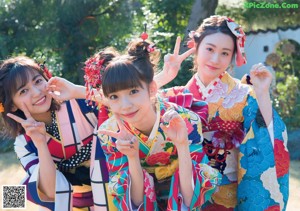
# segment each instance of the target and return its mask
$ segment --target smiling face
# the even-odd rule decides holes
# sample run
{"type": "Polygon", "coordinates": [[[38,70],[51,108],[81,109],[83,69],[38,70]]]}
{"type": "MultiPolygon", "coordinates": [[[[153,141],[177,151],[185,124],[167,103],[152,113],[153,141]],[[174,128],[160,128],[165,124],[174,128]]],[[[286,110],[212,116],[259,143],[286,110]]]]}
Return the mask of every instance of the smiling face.
{"type": "Polygon", "coordinates": [[[151,100],[151,96],[154,96],[156,92],[155,91],[155,82],[152,82],[148,87],[146,83],[141,81],[142,87],[140,86],[121,90],[111,93],[107,96],[108,101],[107,101],[110,108],[113,113],[118,116],[122,119],[141,131],[147,134],[152,128],[154,124],[156,117],[154,107],[153,109],[153,104],[151,100]],[[149,91],[153,89],[154,91],[149,91]]]}
{"type": "Polygon", "coordinates": [[[15,92],[12,97],[13,105],[12,111],[16,111],[18,109],[23,110],[24,104],[34,119],[39,120],[41,116],[45,115],[49,111],[51,104],[52,100],[51,96],[47,94],[46,87],[47,82],[40,73],[34,70],[30,70],[25,73],[26,75],[22,74],[18,75],[16,81],[16,85],[15,83],[16,88],[15,92]]]}
{"type": "Polygon", "coordinates": [[[208,85],[211,81],[219,76],[223,72],[228,68],[232,60],[232,57],[234,53],[234,42],[232,38],[228,35],[218,32],[220,33],[215,33],[204,37],[199,46],[196,59],[197,65],[197,71],[200,78],[204,85],[208,85]]]}

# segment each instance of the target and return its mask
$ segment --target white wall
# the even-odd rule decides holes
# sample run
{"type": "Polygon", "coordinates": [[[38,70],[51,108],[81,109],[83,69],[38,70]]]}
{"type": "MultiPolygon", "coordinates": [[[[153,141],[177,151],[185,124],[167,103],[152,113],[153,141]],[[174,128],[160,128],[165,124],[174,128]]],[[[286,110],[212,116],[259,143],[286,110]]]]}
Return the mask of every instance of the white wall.
{"type": "Polygon", "coordinates": [[[248,73],[253,64],[262,63],[266,60],[267,55],[275,51],[277,44],[282,40],[290,39],[295,41],[300,44],[300,25],[298,28],[285,30],[280,29],[277,31],[262,31],[255,34],[257,32],[251,32],[247,34],[246,40],[245,49],[247,60],[247,64],[240,67],[234,67],[234,77],[241,78],[244,74],[248,73]],[[264,46],[268,46],[268,51],[264,53],[264,46]]]}

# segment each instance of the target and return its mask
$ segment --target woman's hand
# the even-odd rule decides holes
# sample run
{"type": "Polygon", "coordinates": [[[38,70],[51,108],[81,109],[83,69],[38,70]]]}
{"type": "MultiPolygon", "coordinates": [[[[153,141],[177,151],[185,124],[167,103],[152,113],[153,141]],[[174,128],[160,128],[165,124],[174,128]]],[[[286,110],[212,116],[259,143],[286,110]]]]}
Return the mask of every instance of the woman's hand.
{"type": "Polygon", "coordinates": [[[257,94],[264,93],[269,95],[269,90],[272,80],[272,75],[270,71],[261,63],[258,64],[254,65],[253,65],[250,72],[251,82],[256,93],[257,94]]]}
{"type": "Polygon", "coordinates": [[[258,64],[253,66],[250,72],[251,82],[253,86],[256,96],[259,108],[262,115],[267,126],[269,126],[272,120],[272,107],[269,89],[272,81],[272,76],[271,72],[262,64],[260,63],[258,64]]]}
{"type": "Polygon", "coordinates": [[[178,35],[175,46],[173,54],[168,54],[164,56],[164,64],[162,72],[161,72],[157,75],[156,75],[154,79],[158,85],[158,89],[159,88],[173,80],[177,75],[179,71],[181,64],[185,59],[193,53],[195,52],[195,49],[194,48],[190,49],[184,53],[180,55],[179,54],[180,45],[181,41],[181,39],[178,35]]]}
{"type": "Polygon", "coordinates": [[[104,134],[114,138],[117,139],[116,143],[116,147],[122,154],[126,155],[129,159],[132,158],[138,158],[139,156],[139,142],[137,138],[129,132],[123,124],[119,117],[116,114],[115,116],[116,120],[119,128],[120,129],[119,132],[117,132],[106,130],[98,130],[98,133],[104,134]]]}
{"type": "Polygon", "coordinates": [[[60,101],[64,101],[76,98],[85,98],[85,87],[76,85],[69,81],[63,78],[57,77],[51,77],[47,84],[47,89],[50,95],[56,100],[60,102],[60,101]]]}
{"type": "Polygon", "coordinates": [[[182,117],[174,110],[172,109],[170,110],[169,110],[164,114],[162,118],[164,122],[168,124],[169,125],[164,125],[162,122],[160,125],[162,129],[166,134],[168,138],[170,138],[177,148],[181,146],[186,146],[189,144],[188,137],[188,133],[186,124],[182,117]]]}
{"type": "Polygon", "coordinates": [[[35,121],[29,112],[25,104],[24,103],[22,108],[19,108],[24,112],[26,119],[23,119],[13,114],[9,113],[6,115],[17,122],[21,124],[25,131],[28,136],[30,136],[36,147],[39,148],[39,146],[46,144],[46,134],[45,123],[35,121]]]}

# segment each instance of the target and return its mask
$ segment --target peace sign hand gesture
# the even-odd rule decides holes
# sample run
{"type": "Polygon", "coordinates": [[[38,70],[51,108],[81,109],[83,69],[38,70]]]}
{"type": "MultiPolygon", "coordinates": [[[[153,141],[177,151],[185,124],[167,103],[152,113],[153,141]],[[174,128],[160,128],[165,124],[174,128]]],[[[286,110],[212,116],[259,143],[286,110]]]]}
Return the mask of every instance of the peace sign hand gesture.
{"type": "Polygon", "coordinates": [[[119,128],[119,132],[116,132],[103,129],[105,130],[98,129],[98,133],[102,134],[107,135],[116,139],[118,140],[115,142],[116,146],[116,147],[121,153],[125,155],[129,158],[135,158],[139,157],[139,142],[135,136],[131,134],[128,130],[124,125],[121,120],[116,114],[115,117],[119,128]]]}
{"type": "Polygon", "coordinates": [[[184,60],[193,53],[195,52],[195,48],[190,49],[182,54],[180,56],[179,53],[181,40],[182,39],[178,36],[176,40],[176,44],[175,45],[173,54],[169,54],[165,55],[164,60],[164,64],[162,72],[158,74],[155,78],[155,80],[158,85],[158,87],[160,87],[168,83],[174,79],[177,75],[179,71],[181,65],[184,60]]]}
{"type": "Polygon", "coordinates": [[[46,144],[46,134],[45,123],[35,121],[29,112],[28,109],[24,103],[21,109],[24,112],[26,119],[23,119],[13,114],[9,113],[6,115],[17,122],[21,124],[25,131],[28,136],[30,136],[35,146],[38,148],[42,145],[46,144]]]}

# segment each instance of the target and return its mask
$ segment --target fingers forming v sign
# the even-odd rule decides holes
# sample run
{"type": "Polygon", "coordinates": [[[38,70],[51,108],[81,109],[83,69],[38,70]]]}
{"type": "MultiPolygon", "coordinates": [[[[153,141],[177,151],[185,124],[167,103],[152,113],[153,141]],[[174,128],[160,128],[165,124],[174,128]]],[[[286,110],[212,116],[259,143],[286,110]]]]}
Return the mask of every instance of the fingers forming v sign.
{"type": "Polygon", "coordinates": [[[98,133],[106,135],[114,138],[117,139],[116,143],[116,147],[118,150],[119,151],[128,157],[135,157],[140,155],[138,155],[139,147],[139,143],[136,137],[128,131],[128,130],[124,125],[120,118],[116,115],[115,116],[119,130],[119,132],[116,132],[108,130],[103,130],[99,129],[98,132],[98,133]]]}
{"type": "Polygon", "coordinates": [[[193,53],[195,52],[195,48],[190,49],[182,54],[180,56],[179,54],[180,48],[181,38],[178,36],[176,40],[176,44],[175,45],[173,54],[167,54],[164,58],[164,65],[163,70],[165,73],[165,75],[170,79],[168,80],[173,80],[177,75],[180,68],[182,62],[189,56],[193,53]]]}
{"type": "Polygon", "coordinates": [[[21,124],[25,131],[28,136],[30,136],[36,146],[40,144],[45,142],[46,138],[45,136],[46,134],[45,124],[43,122],[39,122],[35,121],[29,112],[27,107],[24,103],[21,109],[23,112],[26,118],[27,119],[23,119],[13,114],[9,113],[6,115],[17,122],[21,124]]]}

